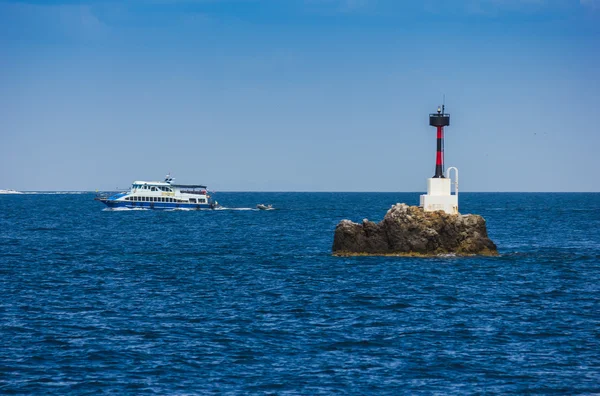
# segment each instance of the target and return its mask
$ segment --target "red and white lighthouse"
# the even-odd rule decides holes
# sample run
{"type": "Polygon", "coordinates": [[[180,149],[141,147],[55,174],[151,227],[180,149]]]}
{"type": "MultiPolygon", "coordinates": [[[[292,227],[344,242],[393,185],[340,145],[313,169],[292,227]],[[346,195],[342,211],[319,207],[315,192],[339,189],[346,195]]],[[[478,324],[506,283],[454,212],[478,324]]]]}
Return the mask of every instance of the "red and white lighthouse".
{"type": "Polygon", "coordinates": [[[444,166],[444,127],[450,125],[450,114],[445,113],[445,105],[438,107],[437,112],[429,115],[429,125],[437,128],[437,144],[435,173],[432,178],[427,179],[427,194],[421,196],[420,205],[426,211],[433,211],[442,210],[449,214],[458,214],[458,170],[452,167],[445,171],[444,166]],[[451,191],[451,180],[447,172],[452,169],[455,170],[455,195],[451,191]]]}

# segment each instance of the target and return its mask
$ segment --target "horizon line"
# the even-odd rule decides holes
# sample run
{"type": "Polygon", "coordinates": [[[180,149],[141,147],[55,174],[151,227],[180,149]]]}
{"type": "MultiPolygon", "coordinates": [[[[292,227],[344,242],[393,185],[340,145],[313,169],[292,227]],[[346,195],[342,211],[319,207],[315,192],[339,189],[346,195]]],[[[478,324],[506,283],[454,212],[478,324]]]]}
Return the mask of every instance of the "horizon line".
{"type": "MultiPolygon", "coordinates": [[[[212,193],[291,193],[354,193],[358,194],[371,193],[384,193],[388,194],[395,193],[408,193],[423,194],[425,191],[344,191],[338,190],[340,191],[311,190],[313,191],[305,190],[220,190],[218,191],[212,191],[212,193]]],[[[600,191],[460,191],[460,194],[467,193],[550,193],[548,194],[556,193],[600,193],[600,191]]],[[[126,190],[127,189],[91,190],[83,190],[70,189],[66,190],[13,190],[21,193],[44,192],[72,192],[85,193],[108,192],[114,192],[126,190]]],[[[19,195],[17,194],[0,194],[1,195],[19,195]]]]}

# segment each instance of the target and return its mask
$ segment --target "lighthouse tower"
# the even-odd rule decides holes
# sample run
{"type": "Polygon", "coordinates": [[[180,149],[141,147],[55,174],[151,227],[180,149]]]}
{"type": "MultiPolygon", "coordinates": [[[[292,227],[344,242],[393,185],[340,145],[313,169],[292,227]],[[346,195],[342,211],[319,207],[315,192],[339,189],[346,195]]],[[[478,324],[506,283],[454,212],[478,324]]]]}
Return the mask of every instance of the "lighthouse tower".
{"type": "Polygon", "coordinates": [[[437,127],[437,147],[435,173],[432,178],[427,179],[427,194],[421,195],[420,200],[420,206],[426,211],[435,211],[442,210],[449,214],[458,214],[458,170],[453,167],[447,170],[455,169],[455,195],[451,191],[451,179],[444,174],[444,127],[450,125],[450,115],[445,112],[445,106],[437,108],[437,113],[430,114],[429,119],[430,126],[437,127]]]}

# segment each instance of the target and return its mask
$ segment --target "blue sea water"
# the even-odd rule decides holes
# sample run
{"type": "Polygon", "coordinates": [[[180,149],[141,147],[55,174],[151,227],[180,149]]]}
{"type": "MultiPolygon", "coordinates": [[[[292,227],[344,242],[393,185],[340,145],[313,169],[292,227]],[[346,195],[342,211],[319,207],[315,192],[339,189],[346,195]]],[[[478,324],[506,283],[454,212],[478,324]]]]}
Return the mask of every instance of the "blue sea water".
{"type": "Polygon", "coordinates": [[[154,394],[588,394],[600,393],[600,194],[461,193],[461,213],[477,213],[486,217],[489,235],[499,247],[500,257],[457,257],[417,258],[377,257],[338,258],[330,256],[334,228],[341,219],[380,221],[394,202],[418,203],[418,193],[218,193],[217,200],[229,209],[213,211],[108,211],[89,194],[0,195],[0,394],[83,394],[87,393],[154,394]],[[248,210],[258,203],[271,203],[279,210],[265,211],[248,210]]]}

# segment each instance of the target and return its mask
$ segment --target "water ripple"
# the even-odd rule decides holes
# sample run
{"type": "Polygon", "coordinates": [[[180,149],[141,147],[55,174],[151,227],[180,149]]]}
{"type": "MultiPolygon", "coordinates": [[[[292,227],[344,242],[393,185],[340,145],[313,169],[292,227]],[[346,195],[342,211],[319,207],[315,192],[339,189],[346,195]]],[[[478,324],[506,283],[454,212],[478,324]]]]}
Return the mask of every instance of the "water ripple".
{"type": "Polygon", "coordinates": [[[509,394],[538,393],[592,394],[600,392],[600,227],[600,202],[596,194],[463,194],[462,211],[485,215],[491,236],[500,247],[500,257],[439,257],[427,259],[391,257],[331,257],[332,230],[341,218],[380,220],[393,202],[417,202],[419,194],[269,193],[221,193],[218,199],[230,208],[254,208],[259,201],[272,203],[278,211],[234,210],[208,211],[103,211],[91,194],[37,194],[0,197],[0,344],[0,393],[33,394],[129,393],[136,394],[401,394],[509,394]]]}

